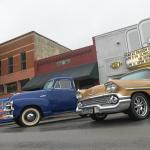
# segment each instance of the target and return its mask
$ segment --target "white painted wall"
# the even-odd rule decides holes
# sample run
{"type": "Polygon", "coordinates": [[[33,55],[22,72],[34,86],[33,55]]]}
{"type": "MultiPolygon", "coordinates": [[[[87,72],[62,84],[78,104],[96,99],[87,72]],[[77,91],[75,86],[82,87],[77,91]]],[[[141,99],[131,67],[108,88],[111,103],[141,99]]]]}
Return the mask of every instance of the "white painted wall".
{"type": "Polygon", "coordinates": [[[114,78],[118,77],[123,74],[127,72],[128,72],[128,70],[125,63],[125,54],[128,50],[126,38],[126,33],[127,31],[136,27],[136,25],[132,25],[134,26],[131,26],[121,29],[115,31],[100,35],[94,37],[95,42],[96,46],[97,56],[99,72],[99,75],[100,83],[104,83],[108,81],[109,78],[114,78]],[[116,69],[112,69],[111,64],[117,61],[122,63],[122,65],[120,68],[116,69]]]}

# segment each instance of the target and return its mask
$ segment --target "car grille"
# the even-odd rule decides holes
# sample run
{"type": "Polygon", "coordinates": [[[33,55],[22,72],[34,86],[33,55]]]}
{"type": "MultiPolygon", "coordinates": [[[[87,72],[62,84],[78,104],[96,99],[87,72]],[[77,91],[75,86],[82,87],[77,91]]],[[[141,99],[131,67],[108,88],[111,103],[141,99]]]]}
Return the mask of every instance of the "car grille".
{"type": "Polygon", "coordinates": [[[86,106],[96,104],[104,105],[108,105],[108,100],[109,100],[111,96],[101,96],[103,97],[90,98],[92,99],[85,100],[81,102],[83,107],[86,106]]]}

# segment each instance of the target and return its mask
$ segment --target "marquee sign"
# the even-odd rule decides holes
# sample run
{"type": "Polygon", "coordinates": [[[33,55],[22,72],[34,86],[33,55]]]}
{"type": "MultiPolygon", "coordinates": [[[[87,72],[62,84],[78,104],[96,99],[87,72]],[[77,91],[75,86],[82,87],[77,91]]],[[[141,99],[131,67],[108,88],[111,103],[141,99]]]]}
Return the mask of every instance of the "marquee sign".
{"type": "Polygon", "coordinates": [[[125,54],[126,60],[126,64],[129,69],[133,67],[139,67],[145,65],[150,65],[150,47],[146,47],[141,49],[140,49],[130,52],[129,52],[125,54]]]}

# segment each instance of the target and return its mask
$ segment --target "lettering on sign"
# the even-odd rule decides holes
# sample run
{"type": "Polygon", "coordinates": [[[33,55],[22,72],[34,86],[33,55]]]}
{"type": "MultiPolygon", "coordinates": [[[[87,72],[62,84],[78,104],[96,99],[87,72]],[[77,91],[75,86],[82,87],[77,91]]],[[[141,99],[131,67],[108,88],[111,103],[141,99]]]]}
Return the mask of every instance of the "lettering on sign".
{"type": "Polygon", "coordinates": [[[129,52],[125,54],[126,60],[126,64],[128,68],[129,68],[142,65],[150,63],[150,47],[146,47],[146,48],[141,49],[133,51],[134,52],[129,52]]]}
{"type": "Polygon", "coordinates": [[[64,59],[66,60],[61,60],[56,62],[57,65],[62,65],[69,64],[71,61],[71,59],[64,59]]]}
{"type": "Polygon", "coordinates": [[[117,69],[122,66],[122,62],[113,62],[111,65],[112,70],[113,69],[117,69]]]}

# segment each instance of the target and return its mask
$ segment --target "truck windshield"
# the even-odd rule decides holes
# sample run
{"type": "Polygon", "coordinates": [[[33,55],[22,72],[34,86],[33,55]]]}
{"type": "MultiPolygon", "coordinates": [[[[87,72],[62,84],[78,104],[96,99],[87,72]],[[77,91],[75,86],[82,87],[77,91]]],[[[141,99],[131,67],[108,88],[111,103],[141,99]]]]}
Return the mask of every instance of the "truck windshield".
{"type": "Polygon", "coordinates": [[[48,89],[52,88],[54,81],[52,80],[50,80],[45,84],[43,89],[48,89]]]}

